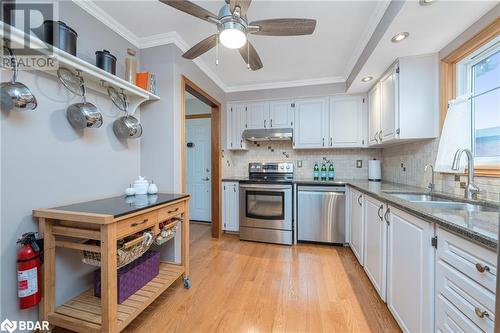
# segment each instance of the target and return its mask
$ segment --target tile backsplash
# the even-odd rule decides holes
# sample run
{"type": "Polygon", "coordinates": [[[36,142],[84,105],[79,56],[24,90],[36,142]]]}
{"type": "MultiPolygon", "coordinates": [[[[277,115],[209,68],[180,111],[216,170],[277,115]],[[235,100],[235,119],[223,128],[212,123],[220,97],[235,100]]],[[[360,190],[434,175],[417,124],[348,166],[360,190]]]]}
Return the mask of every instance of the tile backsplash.
{"type": "Polygon", "coordinates": [[[380,159],[381,155],[380,149],[320,149],[294,150],[291,142],[261,142],[260,144],[250,143],[247,151],[224,151],[223,156],[223,177],[244,177],[248,176],[248,163],[253,162],[293,162],[295,166],[295,177],[300,178],[312,178],[314,164],[317,163],[321,166],[325,158],[328,161],[333,161],[335,169],[335,178],[340,179],[368,179],[368,160],[373,158],[380,159]],[[362,160],[362,165],[361,169],[356,167],[357,160],[362,160]],[[298,161],[302,161],[302,167],[298,167],[298,161]]]}

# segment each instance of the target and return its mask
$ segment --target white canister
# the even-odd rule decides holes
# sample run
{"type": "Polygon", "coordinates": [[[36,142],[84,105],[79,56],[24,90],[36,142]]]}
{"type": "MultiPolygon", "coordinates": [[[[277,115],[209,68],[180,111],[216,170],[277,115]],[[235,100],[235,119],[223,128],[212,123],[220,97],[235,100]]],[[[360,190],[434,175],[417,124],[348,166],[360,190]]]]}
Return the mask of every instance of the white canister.
{"type": "Polygon", "coordinates": [[[381,161],[379,160],[374,159],[368,161],[368,180],[371,181],[381,181],[381,161]]]}
{"type": "Polygon", "coordinates": [[[147,194],[149,185],[149,183],[144,177],[140,176],[139,179],[134,182],[133,187],[136,191],[135,193],[136,195],[140,195],[147,194]]]}

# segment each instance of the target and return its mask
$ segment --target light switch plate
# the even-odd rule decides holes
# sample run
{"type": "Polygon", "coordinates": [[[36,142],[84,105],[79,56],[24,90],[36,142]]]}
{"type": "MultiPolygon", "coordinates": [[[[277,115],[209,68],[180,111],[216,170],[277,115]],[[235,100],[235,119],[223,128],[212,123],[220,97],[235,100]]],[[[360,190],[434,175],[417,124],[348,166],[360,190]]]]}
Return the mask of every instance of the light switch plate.
{"type": "Polygon", "coordinates": [[[356,160],[356,168],[362,168],[362,160],[356,160]]]}
{"type": "Polygon", "coordinates": [[[297,166],[298,168],[302,168],[302,160],[297,160],[297,166]]]}

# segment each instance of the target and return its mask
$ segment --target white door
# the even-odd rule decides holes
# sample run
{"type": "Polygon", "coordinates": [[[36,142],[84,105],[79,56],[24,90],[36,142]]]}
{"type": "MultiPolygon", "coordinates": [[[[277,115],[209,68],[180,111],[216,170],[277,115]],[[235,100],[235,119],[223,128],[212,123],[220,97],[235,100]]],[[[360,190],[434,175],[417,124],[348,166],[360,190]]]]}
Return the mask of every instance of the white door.
{"type": "Polygon", "coordinates": [[[246,108],[245,104],[230,104],[227,109],[228,113],[227,126],[228,146],[227,144],[229,150],[242,150],[246,149],[246,142],[242,138],[242,133],[245,128],[246,118],[246,108]]]}
{"type": "Polygon", "coordinates": [[[435,251],[430,242],[434,234],[433,224],[422,220],[389,206],[388,248],[387,279],[387,305],[404,332],[430,332],[434,330],[433,322],[434,308],[434,265],[435,251]]]}
{"type": "Polygon", "coordinates": [[[363,219],[363,195],[359,192],[350,189],[349,194],[349,206],[350,210],[349,214],[350,220],[350,246],[353,252],[362,266],[363,264],[363,238],[364,234],[363,219]]]}
{"type": "Polygon", "coordinates": [[[211,204],[210,200],[211,196],[211,118],[201,118],[199,119],[186,119],[186,141],[187,145],[186,150],[186,183],[187,191],[191,194],[190,207],[190,217],[192,220],[205,221],[211,221],[211,204]]]}
{"type": "Polygon", "coordinates": [[[329,145],[332,147],[361,147],[363,144],[363,134],[362,130],[363,121],[362,117],[363,111],[363,96],[338,96],[330,98],[330,137],[329,145]]]}
{"type": "Polygon", "coordinates": [[[288,100],[284,100],[282,101],[271,101],[269,105],[269,116],[270,128],[289,128],[293,126],[293,102],[288,100]]]}
{"type": "Polygon", "coordinates": [[[381,108],[380,125],[381,134],[382,142],[389,141],[395,137],[396,115],[397,110],[396,99],[396,73],[394,68],[385,76],[381,79],[380,84],[380,104],[381,108]]]}
{"type": "Polygon", "coordinates": [[[368,110],[369,116],[369,124],[368,135],[369,145],[378,144],[378,136],[380,129],[380,84],[377,82],[368,94],[369,112],[368,110]]]}
{"type": "Polygon", "coordinates": [[[364,268],[373,285],[383,301],[385,301],[386,297],[386,244],[387,226],[384,220],[385,206],[382,202],[365,195],[365,229],[364,258],[364,268]]]}
{"type": "Polygon", "coordinates": [[[269,102],[257,102],[255,103],[248,103],[246,106],[246,128],[251,129],[262,129],[270,127],[269,118],[269,102]]]}
{"type": "Polygon", "coordinates": [[[312,99],[306,99],[295,101],[294,119],[294,148],[322,148],[327,147],[328,127],[328,98],[316,98],[312,99]]]}

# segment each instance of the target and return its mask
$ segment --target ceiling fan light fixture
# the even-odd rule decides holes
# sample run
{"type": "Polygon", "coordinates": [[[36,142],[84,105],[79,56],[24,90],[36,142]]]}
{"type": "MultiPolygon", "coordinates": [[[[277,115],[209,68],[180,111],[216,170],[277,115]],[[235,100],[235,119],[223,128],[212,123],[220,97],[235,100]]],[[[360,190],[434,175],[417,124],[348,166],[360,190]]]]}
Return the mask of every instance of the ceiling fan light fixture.
{"type": "Polygon", "coordinates": [[[235,22],[227,22],[222,25],[221,33],[220,31],[219,35],[219,39],[222,45],[228,48],[233,49],[238,49],[242,47],[246,44],[247,40],[246,31],[245,27],[239,23],[235,22]]]}

